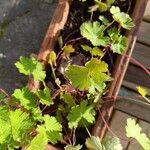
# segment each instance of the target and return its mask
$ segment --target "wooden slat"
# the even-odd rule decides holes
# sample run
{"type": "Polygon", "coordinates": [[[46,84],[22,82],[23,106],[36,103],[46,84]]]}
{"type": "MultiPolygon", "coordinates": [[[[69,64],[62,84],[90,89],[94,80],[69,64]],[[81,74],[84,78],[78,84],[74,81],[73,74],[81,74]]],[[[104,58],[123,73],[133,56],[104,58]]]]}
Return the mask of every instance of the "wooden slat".
{"type": "Polygon", "coordinates": [[[140,119],[142,119],[148,122],[150,122],[150,115],[149,117],[150,111],[150,105],[144,102],[144,99],[142,102],[142,100],[130,98],[129,97],[127,98],[122,98],[122,99],[117,101],[115,105],[115,109],[119,110],[128,114],[136,117],[140,119]]]}
{"type": "MultiPolygon", "coordinates": [[[[121,144],[122,144],[124,149],[126,149],[127,146],[130,139],[126,137],[125,127],[126,125],[127,118],[132,118],[136,119],[135,118],[128,115],[122,112],[115,110],[117,111],[114,111],[112,119],[110,123],[110,127],[113,132],[117,135],[117,137],[121,139],[121,144]]],[[[106,136],[112,136],[112,134],[108,131],[106,134],[106,136]]]]}
{"type": "Polygon", "coordinates": [[[129,66],[126,73],[124,80],[129,82],[133,82],[132,83],[137,85],[142,86],[149,88],[150,88],[150,78],[142,69],[138,67],[133,65],[129,65],[129,66]]]}
{"type": "Polygon", "coordinates": [[[139,42],[146,43],[144,44],[150,45],[150,23],[149,23],[142,21],[138,35],[137,40],[139,42]]]}
{"type": "MultiPolygon", "coordinates": [[[[132,82],[129,82],[124,80],[122,84],[122,86],[123,86],[129,89],[130,90],[132,90],[137,93],[137,88],[136,87],[140,85],[132,82]]],[[[145,87],[142,85],[143,88],[147,89],[148,93],[147,96],[150,96],[150,89],[146,87],[145,87]]],[[[130,91],[130,93],[131,93],[131,92],[130,91]]]]}
{"type": "MultiPolygon", "coordinates": [[[[144,65],[145,67],[150,68],[150,47],[144,45],[139,43],[136,43],[133,54],[132,55],[133,59],[134,58],[144,65]]],[[[149,34],[149,44],[150,42],[150,33],[149,34]]],[[[148,30],[150,31],[150,29],[148,30]]]]}

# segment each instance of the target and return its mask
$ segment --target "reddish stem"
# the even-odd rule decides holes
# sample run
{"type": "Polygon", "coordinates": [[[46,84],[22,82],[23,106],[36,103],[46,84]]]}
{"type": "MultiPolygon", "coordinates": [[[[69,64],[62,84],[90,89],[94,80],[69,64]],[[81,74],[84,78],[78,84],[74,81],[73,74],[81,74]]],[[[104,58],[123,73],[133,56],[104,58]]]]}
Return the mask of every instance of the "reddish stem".
{"type": "Polygon", "coordinates": [[[114,137],[117,137],[117,135],[113,132],[104,118],[100,110],[99,111],[100,115],[103,121],[107,128],[114,137]]]}
{"type": "Polygon", "coordinates": [[[123,55],[131,60],[130,61],[140,67],[150,76],[150,72],[144,65],[134,58],[129,56],[125,54],[123,55]]]}

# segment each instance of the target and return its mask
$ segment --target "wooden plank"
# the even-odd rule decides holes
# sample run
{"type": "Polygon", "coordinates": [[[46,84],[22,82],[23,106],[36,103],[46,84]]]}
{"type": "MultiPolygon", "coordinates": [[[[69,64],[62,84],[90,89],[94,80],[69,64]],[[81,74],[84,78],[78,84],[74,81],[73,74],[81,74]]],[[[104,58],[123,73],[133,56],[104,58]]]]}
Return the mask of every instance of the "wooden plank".
{"type": "MultiPolygon", "coordinates": [[[[135,91],[133,92],[137,94],[138,92],[137,93],[137,88],[135,87],[139,86],[139,85],[132,82],[129,82],[124,80],[122,84],[122,85],[130,90],[132,90],[135,91]]],[[[146,87],[142,86],[143,88],[147,89],[148,93],[147,96],[150,96],[150,89],[146,87]]],[[[138,96],[139,96],[139,94],[137,95],[138,96]]],[[[129,92],[131,93],[130,91],[129,92]]],[[[132,93],[132,94],[133,94],[134,93],[132,93]]],[[[142,97],[142,99],[143,99],[143,98],[142,97]]],[[[134,94],[134,95],[135,95],[135,94],[134,94]]]]}
{"type": "MultiPolygon", "coordinates": [[[[145,67],[150,68],[150,47],[144,45],[139,43],[136,43],[132,56],[132,57],[136,59],[144,65],[145,67]]],[[[149,43],[150,41],[150,37],[149,38],[149,43]]],[[[150,35],[150,33],[148,34],[150,35]]]]}
{"type": "Polygon", "coordinates": [[[150,110],[150,105],[141,100],[127,97],[128,98],[123,98],[119,100],[118,99],[115,105],[115,109],[119,110],[120,111],[124,112],[128,114],[138,118],[141,119],[146,120],[144,121],[150,122],[150,116],[149,118],[150,110]]]}
{"type": "Polygon", "coordinates": [[[148,23],[144,21],[142,21],[140,27],[139,32],[137,37],[137,41],[140,42],[144,43],[148,45],[150,45],[150,39],[149,41],[150,37],[150,23],[148,23]]]}
{"type": "Polygon", "coordinates": [[[149,75],[146,74],[145,71],[144,71],[140,68],[134,65],[129,65],[129,66],[126,73],[124,80],[130,82],[131,82],[137,85],[142,86],[149,88],[150,88],[150,79],[149,75]]]}
{"type": "MultiPolygon", "coordinates": [[[[135,118],[119,111],[115,110],[113,115],[112,118],[111,122],[110,123],[110,127],[112,131],[116,134],[119,139],[120,137],[121,143],[122,144],[124,149],[126,149],[127,146],[129,141],[129,138],[126,137],[125,126],[126,126],[126,122],[127,118],[135,118]]],[[[106,134],[106,136],[112,136],[112,134],[108,131],[106,134]]]]}
{"type": "Polygon", "coordinates": [[[132,140],[129,145],[127,149],[128,150],[143,150],[143,149],[136,140],[132,140]]]}
{"type": "MultiPolygon", "coordinates": [[[[150,139],[150,123],[148,123],[144,121],[141,120],[138,122],[142,129],[142,132],[146,133],[146,134],[150,139]]],[[[129,145],[128,148],[128,150],[143,150],[143,149],[136,140],[132,140],[129,145]]]]}

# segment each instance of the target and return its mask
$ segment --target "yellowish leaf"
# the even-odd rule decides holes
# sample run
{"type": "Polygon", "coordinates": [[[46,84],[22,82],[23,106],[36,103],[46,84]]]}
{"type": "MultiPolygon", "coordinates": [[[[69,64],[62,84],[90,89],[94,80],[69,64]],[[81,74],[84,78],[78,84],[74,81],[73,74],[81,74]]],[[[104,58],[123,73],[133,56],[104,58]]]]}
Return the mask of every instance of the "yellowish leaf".
{"type": "Polygon", "coordinates": [[[138,86],[137,89],[137,90],[142,97],[145,97],[148,93],[147,89],[146,89],[142,87],[138,86]]]}
{"type": "Polygon", "coordinates": [[[48,62],[52,65],[56,65],[56,59],[57,57],[55,52],[53,51],[51,51],[49,55],[49,58],[48,62]]]}

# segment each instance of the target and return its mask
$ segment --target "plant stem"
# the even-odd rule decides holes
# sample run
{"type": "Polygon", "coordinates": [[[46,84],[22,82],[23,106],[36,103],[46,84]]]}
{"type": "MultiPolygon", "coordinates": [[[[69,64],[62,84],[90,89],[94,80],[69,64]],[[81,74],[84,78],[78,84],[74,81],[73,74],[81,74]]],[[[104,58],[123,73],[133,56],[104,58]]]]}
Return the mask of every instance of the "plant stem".
{"type": "Polygon", "coordinates": [[[76,135],[75,137],[76,128],[74,128],[73,131],[73,146],[75,146],[76,142],[76,135]]]}
{"type": "Polygon", "coordinates": [[[115,21],[114,19],[112,22],[108,24],[104,30],[104,31],[110,27],[115,21]]]}
{"type": "Polygon", "coordinates": [[[131,60],[130,61],[140,67],[150,76],[150,72],[144,65],[134,58],[130,56],[129,56],[126,54],[123,55],[131,60]]]}
{"type": "Polygon", "coordinates": [[[104,118],[99,108],[99,112],[102,119],[107,128],[114,137],[117,137],[117,135],[112,131],[108,125],[108,124],[104,118]]]}
{"type": "Polygon", "coordinates": [[[55,70],[52,63],[50,63],[52,71],[53,79],[54,77],[55,82],[60,89],[62,89],[60,85],[56,82],[57,78],[56,77],[55,70]]]}
{"type": "Polygon", "coordinates": [[[89,136],[90,138],[91,136],[91,135],[88,129],[83,121],[82,122],[89,136]]]}

